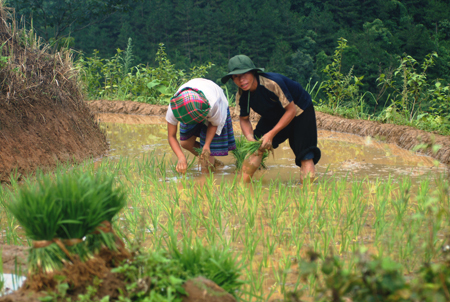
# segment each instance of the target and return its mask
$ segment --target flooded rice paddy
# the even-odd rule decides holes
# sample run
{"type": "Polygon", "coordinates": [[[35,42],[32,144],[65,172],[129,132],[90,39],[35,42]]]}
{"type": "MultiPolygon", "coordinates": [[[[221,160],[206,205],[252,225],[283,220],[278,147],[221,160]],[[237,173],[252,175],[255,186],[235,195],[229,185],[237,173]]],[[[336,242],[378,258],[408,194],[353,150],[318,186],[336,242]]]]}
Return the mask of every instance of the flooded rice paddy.
{"type": "MultiPolygon", "coordinates": [[[[260,170],[252,184],[243,184],[235,168],[232,156],[222,157],[225,166],[210,175],[203,175],[194,163],[184,178],[174,171],[176,159],[167,142],[166,122],[164,118],[113,114],[99,114],[97,118],[105,132],[110,145],[109,155],[101,159],[83,164],[79,168],[108,173],[116,173],[119,184],[127,190],[128,204],[114,222],[116,230],[125,240],[130,248],[139,247],[150,250],[174,244],[192,246],[195,242],[232,251],[241,264],[243,271],[242,279],[246,281],[243,291],[237,294],[243,301],[282,301],[288,292],[303,291],[305,297],[314,297],[315,278],[302,279],[298,264],[312,250],[323,256],[331,254],[340,256],[349,270],[357,266],[354,255],[364,249],[374,256],[389,257],[403,265],[405,274],[412,274],[424,263],[442,259],[440,248],[450,237],[450,215],[449,186],[446,168],[432,159],[370,138],[319,130],[319,146],[322,151],[322,158],[317,166],[317,179],[311,184],[299,185],[299,168],[295,166],[293,155],[287,143],[282,144],[267,161],[268,170],[260,170]]],[[[23,232],[11,216],[5,210],[0,218],[3,228],[2,239],[4,243],[27,245],[23,232]]],[[[9,192],[0,191],[0,200],[7,200],[9,192]]],[[[74,167],[62,167],[56,173],[64,173],[74,167]]],[[[239,136],[239,124],[235,123],[235,134],[239,136]]]]}
{"type": "MultiPolygon", "coordinates": [[[[298,185],[299,171],[287,142],[280,146],[267,161],[268,170],[259,171],[252,185],[241,184],[231,155],[221,158],[226,165],[211,175],[203,175],[194,163],[184,178],[174,172],[175,158],[167,142],[165,118],[109,114],[100,114],[98,118],[107,135],[110,146],[109,160],[120,162],[121,171],[132,194],[129,207],[116,224],[129,240],[147,248],[198,241],[205,245],[214,245],[234,251],[244,268],[243,280],[249,281],[240,297],[244,300],[263,301],[281,300],[290,291],[303,291],[306,296],[312,295],[316,279],[302,280],[297,267],[298,260],[305,257],[308,251],[313,250],[323,255],[339,254],[350,270],[356,266],[353,255],[363,249],[374,255],[390,257],[402,264],[406,273],[413,273],[423,262],[436,261],[440,258],[439,248],[450,234],[448,184],[445,167],[431,158],[365,137],[319,130],[319,146],[322,151],[322,158],[317,166],[318,179],[311,185],[298,185]]],[[[237,122],[234,134],[240,135],[237,122]]]]}
{"type": "MultiPolygon", "coordinates": [[[[319,130],[318,144],[322,152],[322,158],[316,167],[319,177],[336,175],[335,176],[343,177],[347,175],[358,178],[383,178],[403,176],[409,176],[416,178],[425,175],[445,172],[445,167],[432,158],[412,151],[405,150],[393,144],[382,143],[372,138],[323,130],[319,130]]],[[[174,162],[176,158],[167,142],[167,135],[165,118],[159,117],[113,114],[99,114],[98,119],[105,130],[110,147],[109,157],[114,159],[123,157],[138,158],[151,152],[154,156],[163,157],[174,162]]],[[[275,179],[285,182],[289,180],[299,178],[299,168],[295,165],[294,156],[286,140],[269,158],[267,162],[268,169],[260,172],[256,176],[266,182],[275,179]]],[[[235,170],[233,155],[218,158],[226,165],[215,173],[218,177],[223,175],[227,179],[234,178],[235,170]]],[[[235,136],[240,135],[240,129],[238,121],[234,126],[235,136]]],[[[198,168],[195,164],[190,171],[193,175],[199,174],[198,168]]]]}

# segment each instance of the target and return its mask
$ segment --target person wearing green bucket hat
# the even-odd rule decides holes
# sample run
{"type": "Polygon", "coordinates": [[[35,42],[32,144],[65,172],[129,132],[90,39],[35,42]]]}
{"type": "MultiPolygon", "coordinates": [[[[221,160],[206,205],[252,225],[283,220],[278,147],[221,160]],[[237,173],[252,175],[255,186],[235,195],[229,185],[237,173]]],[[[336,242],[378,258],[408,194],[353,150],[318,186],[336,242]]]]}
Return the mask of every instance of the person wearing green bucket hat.
{"type": "Polygon", "coordinates": [[[185,149],[196,156],[200,155],[200,162],[203,170],[209,170],[223,164],[214,157],[217,156],[227,156],[229,151],[236,149],[236,145],[234,135],[231,118],[228,105],[228,101],[222,89],[216,84],[208,79],[197,78],[189,81],[181,86],[170,100],[170,104],[166,114],[166,119],[168,127],[168,138],[169,144],[176,155],[178,159],[176,170],[180,173],[186,173],[187,167],[187,160],[181,148],[185,149]],[[180,122],[180,142],[177,140],[178,124],[180,122]],[[196,150],[202,148],[202,154],[198,154],[196,150]]]}
{"type": "Polygon", "coordinates": [[[236,111],[239,115],[242,132],[248,141],[254,141],[259,138],[262,142],[261,147],[258,153],[250,156],[243,164],[243,179],[248,183],[259,166],[265,150],[275,149],[282,143],[287,140],[295,156],[295,164],[300,167],[300,180],[302,184],[306,178],[315,179],[315,165],[320,160],[321,152],[317,145],[317,126],[315,113],[311,97],[307,91],[298,83],[278,73],[264,72],[264,68],[257,68],[249,57],[245,55],[238,55],[231,58],[228,63],[228,73],[221,80],[224,84],[231,78],[238,88],[236,96],[236,111]],[[254,130],[249,118],[250,108],[261,116],[254,130]]]}
{"type": "Polygon", "coordinates": [[[221,79],[222,83],[225,84],[233,75],[244,74],[251,71],[257,71],[264,72],[264,68],[256,68],[256,67],[253,62],[248,56],[244,55],[238,55],[230,59],[228,65],[228,69],[229,73],[221,79]]]}

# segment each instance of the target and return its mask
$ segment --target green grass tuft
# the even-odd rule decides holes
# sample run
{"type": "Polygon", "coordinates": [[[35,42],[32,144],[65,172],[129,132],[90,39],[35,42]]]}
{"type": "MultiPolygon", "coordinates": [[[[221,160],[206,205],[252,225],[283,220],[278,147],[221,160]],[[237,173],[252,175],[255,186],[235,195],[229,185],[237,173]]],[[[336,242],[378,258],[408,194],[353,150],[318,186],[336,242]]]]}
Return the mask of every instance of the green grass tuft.
{"type": "Polygon", "coordinates": [[[113,188],[114,175],[84,173],[79,171],[71,171],[70,174],[58,174],[54,177],[48,175],[39,177],[37,181],[22,188],[14,195],[11,202],[4,204],[18,221],[25,231],[26,236],[35,241],[48,241],[43,247],[31,248],[28,262],[31,273],[41,270],[48,273],[61,268],[63,259],[71,260],[69,255],[65,254],[52,240],[58,239],[65,243],[65,247],[71,255],[76,255],[82,260],[88,260],[99,246],[103,244],[114,250],[113,242],[105,236],[92,234],[103,221],[111,222],[112,218],[124,207],[126,200],[122,188],[113,188]],[[71,244],[66,240],[79,239],[77,243],[71,244]],[[90,235],[90,245],[86,244],[85,237],[90,235]],[[89,247],[96,247],[91,251],[89,247]],[[93,244],[97,239],[98,243],[93,244]]]}

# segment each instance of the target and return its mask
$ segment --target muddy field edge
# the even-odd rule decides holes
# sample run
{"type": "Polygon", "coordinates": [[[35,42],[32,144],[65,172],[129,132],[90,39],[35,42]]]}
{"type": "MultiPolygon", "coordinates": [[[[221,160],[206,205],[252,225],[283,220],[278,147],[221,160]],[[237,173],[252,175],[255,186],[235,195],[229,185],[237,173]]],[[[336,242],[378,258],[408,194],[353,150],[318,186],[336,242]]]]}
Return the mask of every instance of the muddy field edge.
{"type": "MultiPolygon", "coordinates": [[[[316,112],[317,122],[318,128],[321,129],[346,133],[362,136],[369,136],[381,141],[394,144],[407,150],[411,150],[418,145],[427,145],[430,147],[417,151],[433,158],[448,166],[450,165],[450,137],[419,130],[412,127],[389,124],[384,124],[373,121],[348,119],[319,112],[316,112]],[[438,152],[433,152],[431,145],[440,145],[438,152]]],[[[167,105],[154,105],[129,101],[120,101],[97,100],[86,102],[93,113],[113,113],[158,116],[165,116],[167,109],[167,105]]],[[[238,115],[231,108],[231,113],[233,120],[238,120],[238,115]]],[[[258,121],[258,116],[254,114],[250,117],[254,121],[258,121]]]]}

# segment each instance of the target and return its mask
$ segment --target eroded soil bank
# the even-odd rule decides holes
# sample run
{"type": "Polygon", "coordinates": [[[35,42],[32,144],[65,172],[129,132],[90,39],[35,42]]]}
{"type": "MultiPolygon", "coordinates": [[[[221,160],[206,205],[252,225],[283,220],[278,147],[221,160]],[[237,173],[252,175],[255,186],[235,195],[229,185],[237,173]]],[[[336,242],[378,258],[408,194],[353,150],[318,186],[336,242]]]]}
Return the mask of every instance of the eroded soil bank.
{"type": "Polygon", "coordinates": [[[73,53],[67,50],[53,51],[46,46],[35,40],[34,33],[20,30],[9,10],[0,1],[0,42],[1,46],[0,51],[3,66],[0,70],[0,182],[8,182],[12,172],[17,171],[12,178],[19,179],[24,175],[34,171],[39,168],[51,168],[59,162],[66,162],[72,160],[80,161],[89,157],[95,157],[104,154],[108,147],[105,136],[95,121],[89,109],[84,102],[84,98],[78,80],[78,69],[73,66],[73,53]]]}
{"type": "MultiPolygon", "coordinates": [[[[383,124],[378,122],[362,120],[354,120],[342,118],[319,112],[316,111],[318,127],[321,129],[341,132],[364,136],[369,136],[389,143],[393,143],[404,149],[410,150],[420,144],[427,144],[430,146],[434,144],[441,146],[438,152],[434,153],[431,147],[418,151],[424,154],[430,156],[447,165],[450,165],[450,137],[439,135],[416,129],[411,127],[388,124],[383,124]]],[[[116,113],[144,115],[164,116],[167,110],[167,106],[153,105],[128,101],[114,101],[98,100],[87,103],[93,113],[116,113]]],[[[232,118],[237,121],[238,115],[231,109],[232,118]]],[[[254,113],[251,120],[257,120],[258,116],[254,113]]]]}
{"type": "Polygon", "coordinates": [[[11,174],[16,170],[18,174],[23,175],[34,171],[39,168],[52,168],[59,162],[66,162],[71,160],[80,161],[90,157],[98,157],[105,153],[108,147],[105,136],[95,121],[86,105],[82,102],[71,100],[67,102],[59,102],[51,100],[33,99],[12,103],[2,99],[0,103],[0,182],[8,182],[11,174]]]}

